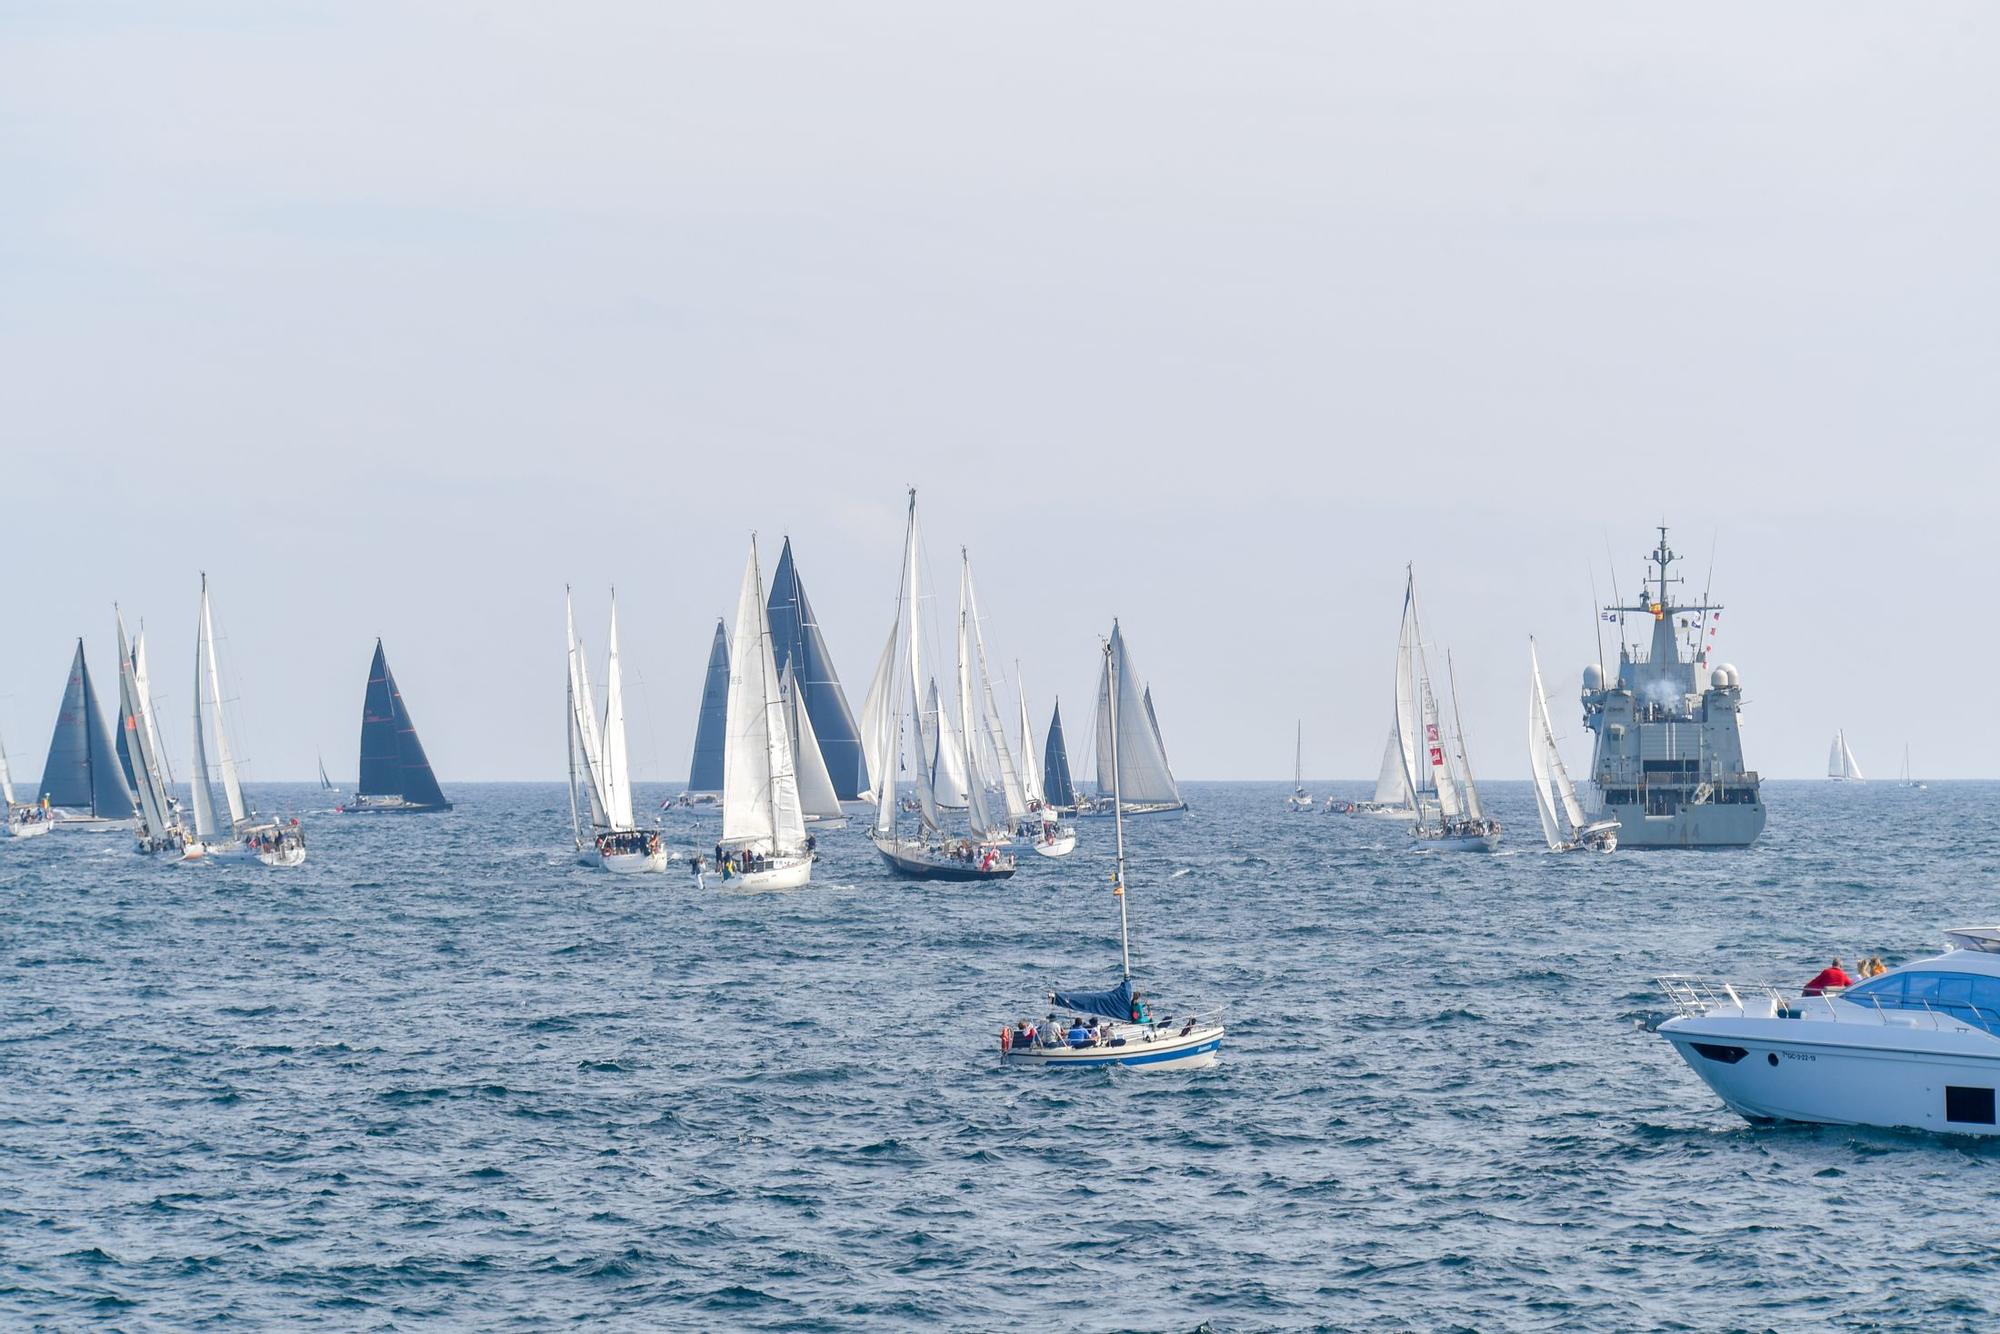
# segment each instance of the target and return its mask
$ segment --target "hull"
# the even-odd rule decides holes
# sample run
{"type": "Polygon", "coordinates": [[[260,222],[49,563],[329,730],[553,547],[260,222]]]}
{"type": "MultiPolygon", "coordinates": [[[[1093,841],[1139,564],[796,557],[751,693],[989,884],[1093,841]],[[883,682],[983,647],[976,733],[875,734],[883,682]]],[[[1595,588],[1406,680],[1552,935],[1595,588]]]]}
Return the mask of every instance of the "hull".
{"type": "Polygon", "coordinates": [[[85,812],[67,814],[58,808],[53,814],[49,824],[53,829],[67,833],[106,834],[136,832],[137,822],[135,818],[112,819],[92,816],[85,812]]]}
{"type": "Polygon", "coordinates": [[[257,857],[245,844],[235,841],[202,842],[190,839],[182,848],[177,864],[195,864],[252,860],[257,857]]]}
{"type": "Polygon", "coordinates": [[[1078,1048],[1037,1046],[1003,1051],[1003,1058],[1011,1063],[1042,1068],[1071,1069],[1095,1068],[1114,1065],[1158,1071],[1207,1068],[1215,1065],[1226,1032],[1222,1024],[1195,1028],[1182,1035],[1169,1031],[1160,1036],[1127,1037],[1120,1045],[1078,1048]]]}
{"type": "Polygon", "coordinates": [[[1045,839],[1039,836],[1029,836],[1029,845],[1036,854],[1051,858],[1058,858],[1066,856],[1073,852],[1077,844],[1077,836],[1074,829],[1064,828],[1052,839],[1045,839]]]}
{"type": "Polygon", "coordinates": [[[1010,878],[1016,869],[1012,860],[996,861],[991,869],[981,869],[979,865],[951,858],[920,844],[884,841],[875,838],[875,847],[893,872],[910,878],[934,881],[989,881],[1010,878]]]}
{"type": "Polygon", "coordinates": [[[447,812],[454,808],[450,802],[430,805],[406,802],[399,798],[358,798],[334,807],[336,813],[352,815],[421,814],[447,812]]]}
{"type": "Polygon", "coordinates": [[[1497,832],[1483,835],[1458,835],[1436,838],[1418,836],[1412,840],[1415,847],[1448,852],[1490,853],[1496,850],[1500,836],[1497,832]]]}
{"type": "MultiPolygon", "coordinates": [[[[1171,803],[1126,803],[1122,811],[1126,818],[1153,815],[1176,815],[1187,810],[1186,802],[1171,803]]],[[[1094,818],[1111,819],[1114,813],[1108,800],[1097,806],[1076,812],[1079,818],[1094,818]]]]}
{"type": "Polygon", "coordinates": [[[729,874],[724,880],[724,886],[747,891],[793,889],[809,884],[812,862],[810,855],[781,860],[775,865],[768,864],[761,870],[729,874]]]}
{"type": "Polygon", "coordinates": [[[653,853],[636,852],[628,853],[594,853],[594,864],[607,871],[620,874],[662,873],[668,868],[668,853],[663,849],[653,853]]]}
{"type": "Polygon", "coordinates": [[[19,838],[29,838],[49,833],[52,821],[41,820],[16,824],[11,821],[0,827],[0,837],[19,838]]]}
{"type": "Polygon", "coordinates": [[[306,849],[302,846],[295,846],[272,851],[256,853],[256,859],[264,866],[278,868],[292,868],[302,865],[306,859],[306,849]]]}
{"type": "Polygon", "coordinates": [[[1767,810],[1760,803],[1684,805],[1670,815],[1618,814],[1615,806],[1604,813],[1618,820],[1617,843],[1627,849],[1679,848],[1688,849],[1749,847],[1763,831],[1767,810]]]}
{"type": "Polygon", "coordinates": [[[1976,1031],[1931,1031],[1894,1024],[1813,1023],[1797,1019],[1704,1017],[1668,1020],[1658,1031],[1728,1108],[1750,1121],[1854,1125],[1984,1136],[2000,1134],[1993,1120],[1993,1090],[2000,1085],[2000,1040],[1976,1031]]]}

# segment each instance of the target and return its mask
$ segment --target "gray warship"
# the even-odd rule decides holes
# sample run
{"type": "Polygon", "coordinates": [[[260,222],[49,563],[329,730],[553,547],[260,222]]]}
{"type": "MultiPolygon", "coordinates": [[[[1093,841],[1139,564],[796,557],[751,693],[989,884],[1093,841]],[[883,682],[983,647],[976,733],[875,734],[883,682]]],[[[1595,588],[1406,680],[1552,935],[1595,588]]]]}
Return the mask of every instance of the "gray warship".
{"type": "Polygon", "coordinates": [[[1661,527],[1658,547],[1647,559],[1652,567],[1637,605],[1604,607],[1607,621],[1635,614],[1651,619],[1651,646],[1642,654],[1621,642],[1617,680],[1607,685],[1601,665],[1585,669],[1582,696],[1585,724],[1596,736],[1592,765],[1593,803],[1602,816],[1618,819],[1618,848],[1745,848],[1757,838],[1767,820],[1757,772],[1745,769],[1739,727],[1742,693],[1737,669],[1725,664],[1710,669],[1702,628],[1720,604],[1674,602],[1674,586],[1685,582],[1669,570],[1678,555],[1667,546],[1667,528],[1661,527]],[[1693,641],[1684,655],[1680,636],[1692,624],[1681,617],[1695,617],[1693,641]]]}

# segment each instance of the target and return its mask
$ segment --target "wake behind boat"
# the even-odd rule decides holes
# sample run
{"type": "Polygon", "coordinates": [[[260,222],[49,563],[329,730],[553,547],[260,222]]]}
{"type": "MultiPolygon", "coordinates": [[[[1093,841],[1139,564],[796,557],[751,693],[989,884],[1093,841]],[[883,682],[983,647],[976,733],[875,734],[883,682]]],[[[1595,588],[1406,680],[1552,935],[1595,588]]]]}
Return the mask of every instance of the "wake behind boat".
{"type": "MultiPolygon", "coordinates": [[[[1004,1060],[1047,1068],[1069,1069],[1115,1065],[1158,1070],[1206,1068],[1215,1064],[1226,1030],[1219,1014],[1155,1018],[1133,983],[1123,827],[1123,805],[1118,788],[1118,730],[1114,720],[1111,730],[1110,784],[1115,834],[1115,870],[1112,893],[1118,904],[1121,939],[1121,979],[1115,987],[1101,991],[1051,991],[1047,996],[1052,1009],[1039,1026],[1022,1020],[1000,1032],[1000,1049],[1004,1060]]],[[[1107,680],[1115,673],[1115,645],[1105,646],[1107,680]]],[[[1119,706],[1117,692],[1110,693],[1107,706],[1115,713],[1119,706]]]]}

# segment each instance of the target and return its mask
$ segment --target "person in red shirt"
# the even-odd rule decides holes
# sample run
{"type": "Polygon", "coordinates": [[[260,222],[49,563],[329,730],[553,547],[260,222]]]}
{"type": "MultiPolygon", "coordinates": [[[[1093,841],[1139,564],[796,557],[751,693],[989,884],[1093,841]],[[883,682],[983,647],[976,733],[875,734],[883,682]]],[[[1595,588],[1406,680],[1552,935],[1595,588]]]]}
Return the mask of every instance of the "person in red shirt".
{"type": "Polygon", "coordinates": [[[1804,996],[1821,996],[1828,990],[1844,988],[1854,985],[1854,981],[1842,968],[1840,959],[1836,957],[1831,962],[1830,966],[1824,969],[1806,984],[1803,991],[1804,996]]]}

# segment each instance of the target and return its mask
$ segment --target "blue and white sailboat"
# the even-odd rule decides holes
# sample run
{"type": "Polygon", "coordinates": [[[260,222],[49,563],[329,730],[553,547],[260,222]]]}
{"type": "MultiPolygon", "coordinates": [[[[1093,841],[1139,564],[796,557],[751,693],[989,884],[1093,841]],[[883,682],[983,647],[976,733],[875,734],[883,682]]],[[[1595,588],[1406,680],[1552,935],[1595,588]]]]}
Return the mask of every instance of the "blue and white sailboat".
{"type": "Polygon", "coordinates": [[[137,822],[133,796],[118,762],[110,724],[98,702],[84,653],[83,641],[79,638],[39,786],[42,808],[49,813],[53,828],[60,832],[112,833],[135,830],[137,822]]]}
{"type": "Polygon", "coordinates": [[[1045,1027],[1030,1027],[1024,1020],[1001,1030],[1001,1049],[1004,1059],[1048,1067],[1072,1068],[1117,1065],[1161,1070],[1203,1068],[1215,1065],[1226,1027],[1217,1013],[1154,1018],[1134,983],[1131,968],[1122,803],[1120,790],[1117,717],[1119,692],[1108,688],[1117,675],[1116,640],[1105,647],[1111,752],[1109,763],[1116,843],[1116,870],[1112,892],[1119,906],[1121,938],[1121,979],[1117,986],[1103,991],[1051,991],[1045,1027]]]}

